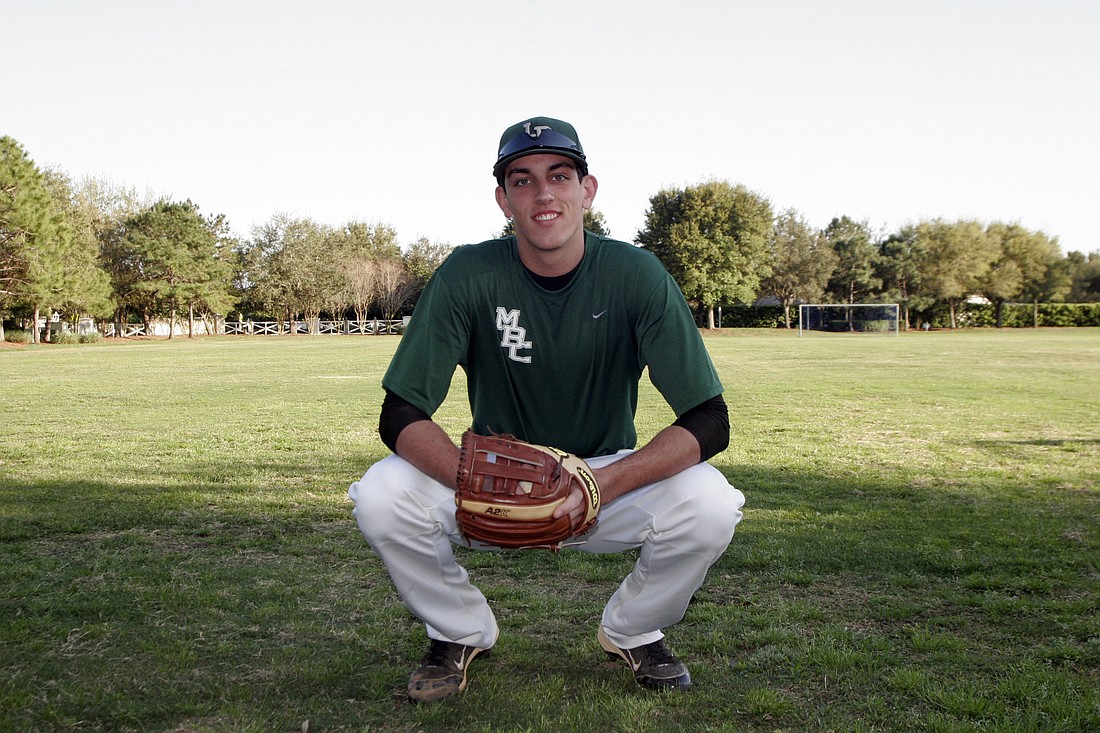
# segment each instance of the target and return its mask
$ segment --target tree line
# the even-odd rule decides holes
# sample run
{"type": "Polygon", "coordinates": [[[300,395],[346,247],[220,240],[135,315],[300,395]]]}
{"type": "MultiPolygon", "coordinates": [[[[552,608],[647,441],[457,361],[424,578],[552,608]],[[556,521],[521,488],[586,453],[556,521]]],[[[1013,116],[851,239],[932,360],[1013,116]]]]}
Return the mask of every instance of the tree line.
{"type": "MultiPolygon", "coordinates": [[[[71,323],[82,315],[115,322],[120,334],[124,323],[170,320],[170,335],[184,318],[191,334],[196,321],[228,317],[315,322],[323,316],[392,319],[410,313],[424,285],[452,247],[423,238],[402,247],[396,231],[383,224],[352,221],[336,227],[278,213],[245,238],[232,235],[224,215],[206,215],[191,201],[173,201],[94,179],[74,182],[63,172],[39,169],[15,139],[0,136],[0,340],[4,340],[3,321],[30,323],[33,341],[38,339],[37,322],[55,313],[71,323]]],[[[1056,238],[1010,223],[931,219],[908,224],[893,233],[877,232],[866,222],[839,215],[823,229],[814,229],[795,208],[775,212],[769,199],[741,185],[714,180],[683,188],[668,188],[653,195],[634,243],[657,254],[709,328],[717,306],[771,301],[788,313],[796,302],[896,302],[901,304],[903,328],[929,318],[933,308],[948,307],[953,328],[957,305],[969,296],[982,295],[997,307],[997,325],[1006,302],[1095,302],[1100,300],[1100,252],[1062,254],[1056,238]]],[[[602,213],[586,211],[585,228],[609,235],[602,213]]]]}
{"type": "Polygon", "coordinates": [[[798,303],[899,303],[903,328],[929,320],[935,308],[947,307],[952,328],[957,327],[957,307],[973,296],[985,298],[996,307],[996,325],[1001,326],[1003,305],[1012,302],[1100,302],[1100,252],[1062,254],[1057,239],[1014,223],[929,219],[907,224],[890,233],[875,232],[869,223],[838,215],[823,229],[813,228],[795,208],[774,213],[770,202],[760,194],[725,181],[710,181],[680,189],[666,189],[651,197],[644,228],[635,241],[659,256],[689,298],[704,313],[706,326],[714,327],[714,308],[721,304],[756,303],[766,299],[782,306],[788,328],[791,306],[798,303]]]}
{"type": "Polygon", "coordinates": [[[174,335],[177,321],[187,320],[187,333],[194,333],[196,320],[205,320],[210,334],[218,317],[300,320],[315,323],[321,314],[354,314],[357,319],[394,318],[410,309],[428,278],[449,252],[451,247],[422,238],[403,248],[395,231],[386,225],[352,221],[337,227],[277,213],[246,238],[232,235],[224,215],[204,215],[193,201],[172,201],[94,179],[75,183],[62,172],[38,169],[15,139],[0,136],[0,321],[31,323],[31,340],[39,340],[38,322],[55,312],[70,323],[83,315],[114,323],[119,334],[124,323],[141,322],[148,328],[155,319],[167,319],[174,335]]]}

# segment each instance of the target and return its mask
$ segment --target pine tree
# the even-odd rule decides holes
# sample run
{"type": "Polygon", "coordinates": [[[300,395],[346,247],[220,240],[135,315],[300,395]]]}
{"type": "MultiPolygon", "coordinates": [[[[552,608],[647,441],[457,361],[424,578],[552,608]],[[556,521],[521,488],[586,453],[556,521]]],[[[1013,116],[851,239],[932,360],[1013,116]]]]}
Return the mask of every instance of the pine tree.
{"type": "Polygon", "coordinates": [[[19,143],[9,136],[0,137],[0,313],[19,307],[31,310],[32,340],[37,343],[40,339],[37,325],[43,311],[50,312],[65,299],[65,260],[72,243],[71,229],[56,205],[42,174],[19,143]]]}

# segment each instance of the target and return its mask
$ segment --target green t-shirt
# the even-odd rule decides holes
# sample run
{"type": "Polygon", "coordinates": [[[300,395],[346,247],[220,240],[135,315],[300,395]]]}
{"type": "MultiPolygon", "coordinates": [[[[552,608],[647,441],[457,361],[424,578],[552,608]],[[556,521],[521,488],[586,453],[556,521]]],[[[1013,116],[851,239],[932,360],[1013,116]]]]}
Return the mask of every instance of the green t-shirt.
{"type": "Polygon", "coordinates": [[[586,233],[586,254],[575,276],[563,290],[551,292],[537,285],[521,263],[514,236],[457,248],[437,271],[422,294],[382,383],[385,387],[431,415],[445,399],[457,365],[465,371],[475,433],[508,433],[524,440],[554,446],[587,458],[635,447],[638,385],[644,370],[677,416],[722,392],[722,386],[680,289],[652,253],[622,242],[586,233]]]}

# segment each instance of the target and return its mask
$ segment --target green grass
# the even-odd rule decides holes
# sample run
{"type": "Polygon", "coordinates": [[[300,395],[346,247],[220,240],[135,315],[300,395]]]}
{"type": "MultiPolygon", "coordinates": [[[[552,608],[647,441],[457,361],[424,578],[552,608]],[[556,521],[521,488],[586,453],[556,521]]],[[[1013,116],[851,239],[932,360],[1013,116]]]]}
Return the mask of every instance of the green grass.
{"type": "MultiPolygon", "coordinates": [[[[356,531],[345,488],[386,452],[376,433],[381,377],[397,339],[389,337],[243,338],[0,348],[0,731],[299,731],[445,731],[1098,731],[1100,715],[1100,329],[799,338],[782,332],[737,331],[707,338],[731,408],[733,444],[713,462],[748,496],[744,522],[680,625],[668,630],[670,645],[690,664],[696,687],[685,695],[655,694],[636,689],[625,668],[606,661],[593,637],[603,604],[633,563],[633,555],[593,557],[577,553],[459,553],[493,605],[504,633],[493,655],[475,664],[466,695],[440,705],[414,707],[403,701],[404,680],[425,649],[423,630],[398,601],[384,569],[356,531]]],[[[672,418],[648,382],[641,397],[640,434],[648,438],[672,418]]],[[[438,421],[457,438],[468,419],[460,375],[438,421]]]]}

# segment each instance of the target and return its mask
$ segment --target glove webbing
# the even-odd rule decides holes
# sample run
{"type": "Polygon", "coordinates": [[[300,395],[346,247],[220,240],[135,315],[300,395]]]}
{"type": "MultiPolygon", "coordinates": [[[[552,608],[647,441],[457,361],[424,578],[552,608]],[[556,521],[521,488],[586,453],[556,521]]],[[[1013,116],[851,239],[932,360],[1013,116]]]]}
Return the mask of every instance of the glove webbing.
{"type": "MultiPolygon", "coordinates": [[[[511,479],[515,481],[526,481],[531,483],[532,488],[544,487],[542,466],[539,462],[519,457],[502,455],[496,451],[480,449],[476,452],[482,455],[475,457],[474,473],[479,473],[487,478],[511,479]],[[497,460],[491,461],[486,457],[490,455],[495,456],[497,460]]],[[[551,469],[551,479],[555,482],[560,480],[564,458],[559,456],[557,461],[551,469]]],[[[511,493],[515,493],[519,488],[517,483],[511,493]]],[[[537,492],[527,491],[535,496],[539,496],[537,492]]],[[[486,489],[493,490],[493,486],[486,489]]]]}

